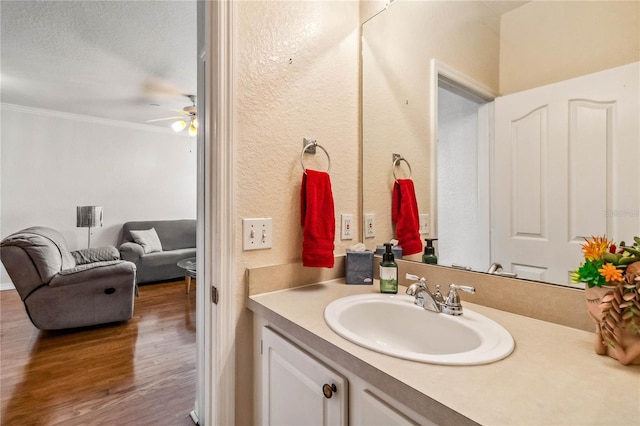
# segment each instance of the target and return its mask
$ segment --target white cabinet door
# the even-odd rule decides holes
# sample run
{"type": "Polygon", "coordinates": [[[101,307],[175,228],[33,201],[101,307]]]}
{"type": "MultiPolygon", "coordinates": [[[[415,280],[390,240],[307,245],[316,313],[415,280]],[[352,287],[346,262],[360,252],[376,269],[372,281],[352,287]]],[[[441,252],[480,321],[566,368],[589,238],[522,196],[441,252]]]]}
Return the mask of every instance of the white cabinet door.
{"type": "Polygon", "coordinates": [[[346,379],[328,368],[323,364],[266,326],[262,333],[262,422],[266,425],[290,425],[294,426],[311,425],[347,425],[348,385],[346,379]]]}
{"type": "Polygon", "coordinates": [[[554,84],[498,98],[495,102],[494,192],[493,196],[494,260],[524,278],[568,284],[570,274],[582,260],[580,245],[584,237],[606,234],[609,239],[627,241],[640,231],[638,216],[640,205],[637,170],[640,159],[639,128],[639,64],[635,63],[554,84]]]}
{"type": "Polygon", "coordinates": [[[416,421],[410,417],[407,408],[390,398],[382,398],[365,388],[358,397],[358,403],[351,407],[354,411],[352,419],[353,423],[358,425],[377,426],[386,426],[390,425],[399,426],[416,426],[421,425],[425,426],[436,425],[423,417],[416,421]]]}

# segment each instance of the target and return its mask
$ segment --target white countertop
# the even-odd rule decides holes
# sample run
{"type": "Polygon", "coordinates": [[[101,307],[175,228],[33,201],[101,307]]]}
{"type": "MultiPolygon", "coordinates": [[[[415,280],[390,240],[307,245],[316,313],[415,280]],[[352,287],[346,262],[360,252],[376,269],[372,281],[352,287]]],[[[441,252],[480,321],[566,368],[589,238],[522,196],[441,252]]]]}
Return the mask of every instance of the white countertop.
{"type": "MultiPolygon", "coordinates": [[[[623,366],[614,359],[594,354],[592,333],[464,302],[463,306],[489,317],[500,324],[512,334],[516,345],[514,352],[507,358],[491,364],[472,366],[446,366],[418,363],[387,356],[356,345],[334,333],[324,321],[323,310],[331,301],[349,295],[378,292],[378,285],[347,285],[341,279],[318,284],[251,296],[248,307],[313,349],[360,376],[426,417],[435,419],[467,420],[488,425],[640,425],[640,366],[623,366]],[[434,417],[435,409],[444,411],[434,417]]],[[[399,293],[404,293],[405,288],[401,287],[399,293]]]]}

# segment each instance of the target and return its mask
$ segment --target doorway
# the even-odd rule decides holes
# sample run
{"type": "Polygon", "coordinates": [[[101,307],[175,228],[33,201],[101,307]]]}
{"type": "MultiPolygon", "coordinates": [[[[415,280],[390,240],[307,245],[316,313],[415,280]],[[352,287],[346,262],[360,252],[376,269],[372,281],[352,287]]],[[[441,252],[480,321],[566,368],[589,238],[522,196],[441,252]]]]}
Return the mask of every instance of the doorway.
{"type": "Polygon", "coordinates": [[[490,265],[491,253],[490,224],[490,191],[491,185],[490,162],[490,122],[492,114],[494,93],[485,87],[452,68],[437,61],[432,61],[432,157],[432,209],[434,237],[438,239],[438,264],[485,271],[490,265]]]}
{"type": "Polygon", "coordinates": [[[487,135],[481,135],[479,126],[485,101],[472,99],[463,95],[448,83],[439,81],[438,92],[437,186],[438,200],[437,204],[439,263],[449,265],[455,262],[475,270],[485,270],[490,262],[490,251],[488,231],[489,206],[489,172],[487,162],[489,145],[487,135]]]}

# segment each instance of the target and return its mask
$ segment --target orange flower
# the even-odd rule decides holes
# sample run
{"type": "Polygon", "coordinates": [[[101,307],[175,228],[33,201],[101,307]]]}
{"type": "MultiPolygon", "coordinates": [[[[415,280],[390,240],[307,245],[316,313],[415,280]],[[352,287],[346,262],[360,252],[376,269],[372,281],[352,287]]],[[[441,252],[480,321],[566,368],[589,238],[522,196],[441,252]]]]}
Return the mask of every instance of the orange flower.
{"type": "Polygon", "coordinates": [[[615,282],[622,281],[622,271],[612,264],[608,263],[603,264],[602,268],[597,271],[605,278],[607,282],[615,282]]]}
{"type": "Polygon", "coordinates": [[[598,236],[592,236],[590,240],[585,238],[586,243],[581,245],[585,259],[590,260],[596,260],[601,259],[602,255],[607,252],[611,244],[611,242],[607,240],[605,236],[600,237],[598,236]]]}

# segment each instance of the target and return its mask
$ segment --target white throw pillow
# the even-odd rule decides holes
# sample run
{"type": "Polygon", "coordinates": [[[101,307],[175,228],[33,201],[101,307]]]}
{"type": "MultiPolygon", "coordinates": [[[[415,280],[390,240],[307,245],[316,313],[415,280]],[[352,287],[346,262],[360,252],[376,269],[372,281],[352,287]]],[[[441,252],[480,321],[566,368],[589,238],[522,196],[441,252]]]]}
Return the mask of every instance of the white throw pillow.
{"type": "Polygon", "coordinates": [[[135,242],[139,244],[143,247],[144,253],[162,252],[162,246],[156,231],[155,228],[152,228],[148,230],[131,230],[130,233],[135,242]]]}

